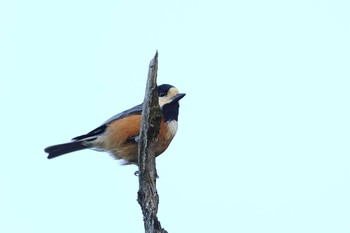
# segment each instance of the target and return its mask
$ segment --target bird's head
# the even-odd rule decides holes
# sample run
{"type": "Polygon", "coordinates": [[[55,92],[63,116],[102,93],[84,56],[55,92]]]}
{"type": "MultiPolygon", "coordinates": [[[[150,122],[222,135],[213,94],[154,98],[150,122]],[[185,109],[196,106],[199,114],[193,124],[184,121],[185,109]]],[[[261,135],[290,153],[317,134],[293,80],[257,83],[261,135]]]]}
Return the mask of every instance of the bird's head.
{"type": "Polygon", "coordinates": [[[179,93],[178,89],[175,87],[171,85],[167,84],[163,84],[159,86],[158,85],[158,90],[159,104],[162,109],[165,105],[173,104],[171,103],[176,103],[186,95],[185,93],[179,93]]]}

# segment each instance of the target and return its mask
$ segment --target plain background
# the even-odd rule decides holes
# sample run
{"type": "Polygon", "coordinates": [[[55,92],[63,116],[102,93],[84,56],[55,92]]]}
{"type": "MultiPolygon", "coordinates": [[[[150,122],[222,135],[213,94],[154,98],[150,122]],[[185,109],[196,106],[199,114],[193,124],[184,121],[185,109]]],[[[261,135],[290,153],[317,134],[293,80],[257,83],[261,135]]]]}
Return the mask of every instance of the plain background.
{"type": "Polygon", "coordinates": [[[0,1],[0,101],[1,105],[0,200],[0,233],[112,232],[143,232],[143,222],[140,208],[137,202],[138,178],[134,176],[135,166],[122,166],[107,154],[93,151],[82,151],[49,161],[42,150],[47,146],[68,141],[73,137],[88,132],[115,114],[140,103],[143,99],[149,62],[158,48],[159,54],[158,83],[171,83],[187,95],[181,102],[178,133],[168,150],[156,160],[160,178],[157,182],[160,197],[159,218],[163,226],[170,232],[311,233],[350,233],[349,142],[350,13],[349,1],[342,0],[245,1],[24,1],[0,1]]]}

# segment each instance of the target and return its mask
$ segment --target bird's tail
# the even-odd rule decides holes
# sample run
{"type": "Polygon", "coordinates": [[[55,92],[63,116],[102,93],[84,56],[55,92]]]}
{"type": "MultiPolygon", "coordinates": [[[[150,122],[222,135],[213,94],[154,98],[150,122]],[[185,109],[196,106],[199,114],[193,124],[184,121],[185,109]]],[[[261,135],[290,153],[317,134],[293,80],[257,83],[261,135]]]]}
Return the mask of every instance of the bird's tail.
{"type": "Polygon", "coordinates": [[[47,158],[50,159],[57,157],[61,155],[76,151],[89,148],[89,146],[85,145],[84,146],[84,141],[74,141],[68,143],[60,144],[47,147],[44,151],[49,154],[47,158]]]}

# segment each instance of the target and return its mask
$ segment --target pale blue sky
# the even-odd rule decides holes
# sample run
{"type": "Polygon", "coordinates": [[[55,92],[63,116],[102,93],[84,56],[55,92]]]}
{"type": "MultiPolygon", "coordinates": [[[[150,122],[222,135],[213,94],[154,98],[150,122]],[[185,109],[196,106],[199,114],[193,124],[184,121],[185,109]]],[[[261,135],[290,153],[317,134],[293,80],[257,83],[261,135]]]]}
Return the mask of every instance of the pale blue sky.
{"type": "Polygon", "coordinates": [[[137,201],[138,179],[134,176],[135,166],[122,167],[107,154],[93,151],[82,151],[49,161],[42,150],[48,145],[65,142],[96,127],[114,114],[140,103],[143,99],[149,61],[159,49],[159,68],[158,83],[171,83],[187,95],[181,102],[178,133],[169,149],[156,160],[160,178],[157,183],[160,196],[159,217],[163,226],[170,232],[309,233],[350,233],[350,157],[349,89],[350,85],[350,3],[344,0],[314,1],[309,0],[295,1],[106,1],[14,1],[0,1],[0,84],[2,147],[0,158],[0,233],[144,232],[141,211],[137,201]]]}

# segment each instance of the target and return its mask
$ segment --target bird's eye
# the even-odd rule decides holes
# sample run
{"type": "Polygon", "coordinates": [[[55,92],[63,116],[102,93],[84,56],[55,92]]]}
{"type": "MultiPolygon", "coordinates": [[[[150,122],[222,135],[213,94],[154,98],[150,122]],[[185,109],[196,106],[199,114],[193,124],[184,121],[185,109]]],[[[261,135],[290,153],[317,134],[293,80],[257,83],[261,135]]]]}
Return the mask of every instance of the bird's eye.
{"type": "Polygon", "coordinates": [[[166,96],[167,93],[165,92],[159,92],[158,95],[160,97],[166,96]]]}

